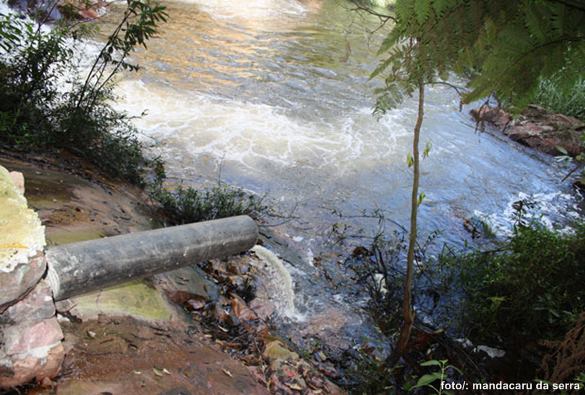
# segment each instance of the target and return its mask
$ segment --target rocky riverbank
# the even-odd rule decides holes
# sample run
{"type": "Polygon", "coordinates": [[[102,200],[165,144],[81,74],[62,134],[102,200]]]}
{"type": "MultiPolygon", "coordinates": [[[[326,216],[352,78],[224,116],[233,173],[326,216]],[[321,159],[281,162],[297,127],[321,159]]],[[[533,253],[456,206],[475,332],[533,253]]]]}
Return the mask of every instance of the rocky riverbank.
{"type": "Polygon", "coordinates": [[[513,140],[551,155],[569,155],[574,157],[584,152],[583,140],[582,136],[585,132],[585,122],[573,117],[550,112],[539,106],[535,105],[528,106],[518,117],[514,117],[502,108],[485,105],[471,111],[472,115],[476,121],[491,124],[513,140]]]}
{"type": "MultiPolygon", "coordinates": [[[[486,124],[497,129],[514,141],[537,150],[546,154],[557,156],[569,156],[575,159],[585,151],[585,122],[573,117],[548,111],[538,105],[530,105],[519,115],[515,117],[501,108],[488,105],[483,105],[471,111],[471,115],[483,128],[486,124]]],[[[578,186],[585,187],[585,176],[575,181],[578,186]]]]}
{"type": "MultiPolygon", "coordinates": [[[[328,366],[324,360],[319,364],[303,359],[302,355],[272,331],[270,321],[276,309],[258,281],[256,270],[266,265],[261,255],[252,252],[227,260],[209,262],[202,266],[207,273],[196,265],[78,297],[57,304],[58,317],[65,337],[63,344],[66,356],[58,376],[17,389],[20,393],[51,394],[133,393],[184,394],[342,393],[340,389],[327,379],[328,366]]],[[[72,158],[63,157],[58,160],[41,155],[18,155],[4,151],[0,153],[0,165],[24,175],[26,195],[30,207],[37,211],[45,228],[48,245],[67,243],[149,229],[158,226],[163,218],[156,205],[140,189],[104,177],[92,166],[72,158]]]]}

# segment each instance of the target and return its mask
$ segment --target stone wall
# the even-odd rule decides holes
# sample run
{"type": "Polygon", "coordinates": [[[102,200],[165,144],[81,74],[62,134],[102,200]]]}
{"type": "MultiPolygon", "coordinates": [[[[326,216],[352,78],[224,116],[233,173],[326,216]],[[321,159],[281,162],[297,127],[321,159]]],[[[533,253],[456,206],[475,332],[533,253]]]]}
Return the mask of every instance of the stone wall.
{"type": "Polygon", "coordinates": [[[21,173],[11,173],[0,165],[0,290],[0,367],[0,390],[24,384],[33,380],[42,381],[53,377],[58,373],[64,357],[64,349],[62,344],[63,334],[55,316],[55,307],[51,290],[43,278],[46,271],[46,264],[43,252],[45,241],[44,229],[36,213],[28,207],[24,194],[24,181],[21,173]]]}

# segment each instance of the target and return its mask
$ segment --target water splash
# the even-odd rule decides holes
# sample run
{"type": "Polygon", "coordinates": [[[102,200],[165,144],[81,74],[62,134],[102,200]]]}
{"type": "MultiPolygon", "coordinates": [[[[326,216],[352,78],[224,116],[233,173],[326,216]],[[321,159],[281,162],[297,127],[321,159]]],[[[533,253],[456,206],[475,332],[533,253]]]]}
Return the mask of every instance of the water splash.
{"type": "Polygon", "coordinates": [[[262,273],[262,280],[272,303],[276,306],[276,311],[283,316],[298,321],[305,321],[305,316],[299,312],[295,306],[295,297],[293,280],[289,272],[282,261],[271,251],[262,246],[256,245],[251,249],[260,260],[260,264],[252,262],[262,273]]]}
{"type": "Polygon", "coordinates": [[[522,215],[522,220],[527,223],[537,223],[545,227],[550,230],[554,230],[564,233],[569,233],[573,231],[570,225],[572,221],[579,220],[580,216],[579,202],[577,201],[576,197],[567,193],[558,192],[544,193],[533,193],[531,194],[520,192],[510,200],[503,211],[498,213],[486,213],[479,210],[474,210],[474,216],[487,224],[496,235],[502,237],[509,237],[513,235],[514,225],[518,217],[518,213],[514,206],[519,202],[523,202],[524,206],[524,211],[522,215]],[[562,228],[557,224],[563,224],[562,228]],[[568,207],[572,209],[567,210],[568,207]]]}

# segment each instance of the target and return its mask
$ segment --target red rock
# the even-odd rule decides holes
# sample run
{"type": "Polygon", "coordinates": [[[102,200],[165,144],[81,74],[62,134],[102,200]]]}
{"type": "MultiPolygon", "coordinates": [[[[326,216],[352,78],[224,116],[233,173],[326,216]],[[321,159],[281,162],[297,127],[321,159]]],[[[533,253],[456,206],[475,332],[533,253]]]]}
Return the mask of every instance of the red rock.
{"type": "MultiPolygon", "coordinates": [[[[162,394],[169,395],[187,394],[198,395],[233,395],[237,394],[256,395],[267,395],[268,391],[260,384],[243,363],[222,352],[216,345],[207,345],[196,337],[186,337],[182,328],[170,328],[165,336],[156,336],[150,339],[134,339],[136,350],[123,353],[106,353],[88,354],[89,342],[80,342],[67,356],[66,366],[74,373],[58,379],[56,394],[98,394],[106,392],[125,395],[162,394]],[[153,369],[163,374],[158,376],[153,369]]],[[[99,341],[102,333],[115,334],[120,337],[132,339],[135,333],[139,332],[139,327],[148,324],[126,318],[121,318],[119,324],[109,323],[99,324],[92,322],[79,324],[75,323],[67,328],[67,337],[72,330],[79,338],[84,338],[87,331],[99,327],[98,337],[94,341],[99,341]]]]}
{"type": "Polygon", "coordinates": [[[477,120],[490,123],[499,129],[504,129],[503,132],[513,140],[550,155],[563,155],[567,153],[573,157],[579,155],[583,150],[581,139],[585,129],[585,123],[575,118],[561,114],[551,113],[536,105],[531,105],[521,113],[518,119],[514,120],[502,109],[485,106],[471,111],[472,116],[477,120]]]}
{"type": "Polygon", "coordinates": [[[0,388],[9,388],[25,384],[35,379],[40,382],[46,379],[52,379],[58,374],[65,355],[63,345],[59,343],[50,349],[43,355],[30,355],[19,358],[14,361],[8,369],[6,366],[0,366],[0,388]]]}
{"type": "Polygon", "coordinates": [[[93,8],[89,8],[87,9],[83,9],[78,11],[78,13],[82,18],[87,19],[94,20],[92,19],[97,19],[99,16],[96,10],[92,9],[93,8]]]}
{"type": "Polygon", "coordinates": [[[500,108],[496,108],[485,105],[482,105],[480,108],[471,110],[471,114],[477,122],[488,122],[501,129],[505,128],[512,120],[512,118],[510,115],[500,108]]]}
{"type": "Polygon", "coordinates": [[[196,267],[186,267],[159,274],[153,277],[158,288],[164,290],[171,300],[181,305],[190,299],[202,299],[216,301],[219,296],[219,292],[217,286],[207,279],[204,272],[196,267]]]}
{"type": "Polygon", "coordinates": [[[248,320],[246,321],[254,320],[258,319],[258,317],[253,310],[249,308],[244,300],[240,297],[236,295],[231,295],[231,304],[232,310],[238,319],[243,320],[248,320]]]}
{"type": "Polygon", "coordinates": [[[12,272],[0,272],[0,304],[0,313],[3,313],[9,307],[24,296],[30,290],[35,286],[44,274],[46,269],[46,262],[43,254],[39,254],[29,260],[28,264],[19,264],[12,272]]]}
{"type": "Polygon", "coordinates": [[[56,318],[50,318],[32,325],[29,323],[24,323],[7,327],[4,328],[4,350],[7,355],[20,354],[26,354],[38,348],[48,347],[59,343],[63,338],[63,334],[61,328],[58,323],[56,318]]]}
{"type": "Polygon", "coordinates": [[[64,346],[60,342],[48,352],[45,363],[42,366],[41,370],[37,371],[35,376],[37,381],[41,381],[46,378],[51,379],[55,377],[59,373],[65,354],[64,346]]]}
{"type": "Polygon", "coordinates": [[[110,336],[101,337],[98,339],[88,341],[87,347],[87,351],[88,355],[113,354],[125,354],[128,350],[129,347],[128,342],[119,336],[113,335],[108,335],[110,336]]]}
{"type": "Polygon", "coordinates": [[[53,302],[52,292],[47,283],[43,280],[28,294],[19,302],[8,308],[4,313],[0,315],[0,325],[21,323],[22,322],[32,323],[41,321],[55,316],[55,306],[53,302]]]}
{"type": "Polygon", "coordinates": [[[199,299],[190,299],[186,302],[188,306],[189,306],[194,310],[200,310],[204,308],[206,303],[205,300],[199,299]]]}

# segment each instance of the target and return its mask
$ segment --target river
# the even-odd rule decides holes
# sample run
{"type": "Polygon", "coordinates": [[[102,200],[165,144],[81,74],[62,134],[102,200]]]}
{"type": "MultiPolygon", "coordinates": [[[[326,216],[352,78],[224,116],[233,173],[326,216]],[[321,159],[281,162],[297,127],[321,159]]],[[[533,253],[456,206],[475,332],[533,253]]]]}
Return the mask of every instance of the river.
{"type": "MultiPolygon", "coordinates": [[[[164,1],[170,17],[159,38],[149,42],[148,50],[135,53],[133,57],[143,68],[140,72],[124,75],[117,92],[123,97],[120,106],[133,115],[148,112],[135,122],[145,138],[166,161],[169,177],[194,185],[221,180],[264,196],[284,213],[293,208],[296,219],[279,227],[281,233],[288,236],[288,247],[296,251],[295,258],[285,260],[294,280],[299,315],[290,318],[302,321],[327,311],[327,305],[348,303],[342,287],[322,285],[312,258],[321,252],[332,225],[340,221],[372,233],[377,221],[353,218],[363,210],[382,209],[388,218],[407,226],[410,200],[411,172],[406,163],[417,109],[412,98],[379,119],[373,118],[374,88],[381,83],[367,79],[379,60],[374,56],[385,29],[372,33],[381,22],[375,17],[354,12],[349,2],[338,0],[193,0],[180,2],[164,1]],[[335,212],[345,213],[342,219],[335,212]]],[[[524,197],[536,200],[535,215],[553,227],[562,227],[579,213],[580,200],[568,182],[560,182],[567,170],[550,159],[491,134],[477,132],[468,107],[459,112],[459,100],[455,92],[446,87],[427,87],[427,108],[422,135],[422,145],[432,142],[430,157],[422,161],[421,189],[427,196],[420,209],[420,224],[423,234],[442,229],[442,240],[458,245],[472,240],[462,225],[464,219],[475,216],[485,219],[500,235],[511,229],[512,203],[524,197]]],[[[118,13],[114,10],[100,22],[105,33],[118,13]]],[[[340,274],[335,281],[344,281],[340,274]]]]}

